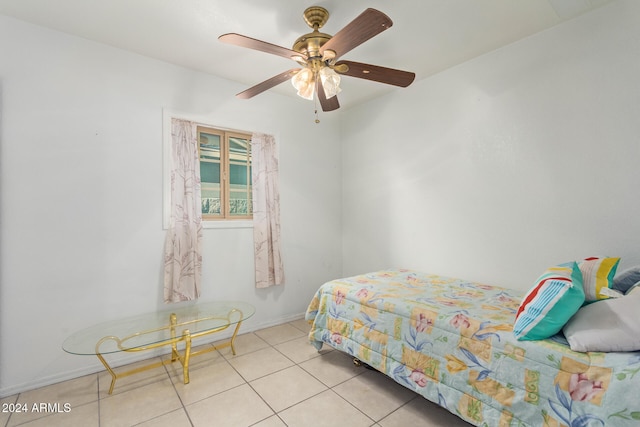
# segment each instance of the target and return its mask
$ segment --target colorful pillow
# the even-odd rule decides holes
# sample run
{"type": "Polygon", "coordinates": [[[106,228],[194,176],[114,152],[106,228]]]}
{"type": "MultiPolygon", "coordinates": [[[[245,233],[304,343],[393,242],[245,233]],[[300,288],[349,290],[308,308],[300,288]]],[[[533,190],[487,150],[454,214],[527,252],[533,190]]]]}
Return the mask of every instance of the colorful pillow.
{"type": "Polygon", "coordinates": [[[584,302],[585,297],[582,282],[582,275],[576,262],[571,262],[550,268],[537,280],[535,285],[524,297],[517,312],[513,332],[518,340],[536,340],[548,338],[560,331],[566,323],[578,310],[584,302]]]}
{"type": "Polygon", "coordinates": [[[603,288],[612,288],[613,281],[620,258],[613,258],[591,257],[582,261],[578,264],[583,277],[583,285],[585,296],[585,301],[590,302],[610,298],[599,291],[603,288]]]}
{"type": "Polygon", "coordinates": [[[640,324],[637,313],[640,306],[640,293],[636,292],[620,298],[614,298],[603,301],[595,302],[579,309],[577,313],[567,322],[563,329],[564,334],[572,350],[581,352],[594,351],[602,352],[623,351],[635,351],[640,350],[640,324]]]}

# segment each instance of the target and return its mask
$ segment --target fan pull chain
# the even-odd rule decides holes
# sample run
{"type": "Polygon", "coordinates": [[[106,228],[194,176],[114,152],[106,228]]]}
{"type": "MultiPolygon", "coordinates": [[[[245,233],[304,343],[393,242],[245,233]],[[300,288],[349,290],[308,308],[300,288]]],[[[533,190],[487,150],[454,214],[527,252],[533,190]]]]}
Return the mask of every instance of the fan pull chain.
{"type": "Polygon", "coordinates": [[[318,124],[320,123],[320,121],[318,117],[318,106],[317,101],[318,103],[317,96],[314,96],[315,111],[314,112],[316,118],[315,119],[315,123],[318,124]]]}

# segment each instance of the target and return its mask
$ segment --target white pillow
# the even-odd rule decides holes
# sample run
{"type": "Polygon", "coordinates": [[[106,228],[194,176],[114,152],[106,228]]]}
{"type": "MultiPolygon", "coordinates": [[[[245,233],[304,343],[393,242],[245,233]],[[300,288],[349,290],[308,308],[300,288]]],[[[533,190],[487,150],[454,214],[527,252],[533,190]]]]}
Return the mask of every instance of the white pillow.
{"type": "Polygon", "coordinates": [[[594,351],[606,352],[619,351],[635,351],[640,350],[640,319],[638,315],[640,308],[640,292],[634,292],[620,298],[615,298],[598,301],[582,307],[577,312],[567,323],[563,329],[564,334],[569,343],[572,350],[581,352],[594,351]]]}

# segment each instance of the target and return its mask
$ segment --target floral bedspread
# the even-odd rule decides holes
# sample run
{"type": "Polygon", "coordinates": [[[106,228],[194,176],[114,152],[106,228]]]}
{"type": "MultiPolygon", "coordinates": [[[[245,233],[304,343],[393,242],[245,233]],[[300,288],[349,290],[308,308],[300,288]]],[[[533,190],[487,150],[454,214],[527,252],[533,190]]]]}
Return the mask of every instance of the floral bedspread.
{"type": "Polygon", "coordinates": [[[512,334],[512,327],[519,304],[525,292],[406,270],[388,270],[331,281],[320,288],[309,305],[305,318],[312,324],[310,340],[319,349],[326,343],[357,358],[472,424],[479,426],[640,426],[640,352],[614,353],[580,353],[571,351],[562,335],[539,341],[517,341],[512,334]]]}

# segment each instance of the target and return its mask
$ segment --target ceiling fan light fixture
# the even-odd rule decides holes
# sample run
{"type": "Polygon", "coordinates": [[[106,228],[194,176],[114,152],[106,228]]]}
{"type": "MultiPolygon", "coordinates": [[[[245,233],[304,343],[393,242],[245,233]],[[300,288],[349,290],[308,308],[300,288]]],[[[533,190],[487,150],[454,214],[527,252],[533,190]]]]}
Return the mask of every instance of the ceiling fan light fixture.
{"type": "Polygon", "coordinates": [[[341,92],[340,83],[342,75],[403,87],[409,86],[415,79],[415,73],[351,61],[339,60],[343,55],[392,26],[392,21],[387,15],[373,8],[368,8],[339,31],[333,36],[318,31],[327,21],[329,14],[327,10],[317,5],[306,9],[303,15],[306,23],[312,28],[312,32],[299,37],[290,49],[235,33],[222,34],[219,39],[223,42],[260,51],[293,60],[298,63],[299,67],[279,74],[235,95],[242,99],[248,99],[290,79],[299,96],[309,100],[317,100],[325,113],[340,108],[337,95],[341,92]],[[322,90],[318,93],[317,86],[322,86],[322,90]]]}
{"type": "Polygon", "coordinates": [[[324,67],[320,69],[319,73],[323,88],[327,99],[331,98],[337,95],[341,91],[340,84],[341,79],[339,74],[334,70],[329,67],[324,67]]]}
{"type": "Polygon", "coordinates": [[[305,99],[312,100],[314,99],[314,78],[312,70],[308,68],[304,68],[294,75],[291,80],[292,84],[297,90],[297,95],[305,99]]]}

